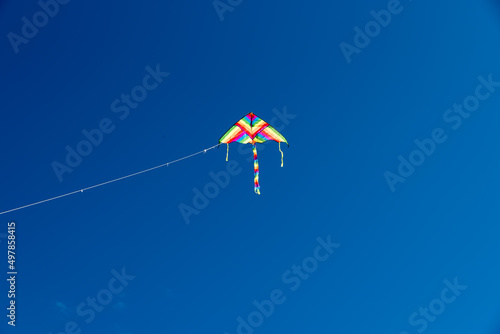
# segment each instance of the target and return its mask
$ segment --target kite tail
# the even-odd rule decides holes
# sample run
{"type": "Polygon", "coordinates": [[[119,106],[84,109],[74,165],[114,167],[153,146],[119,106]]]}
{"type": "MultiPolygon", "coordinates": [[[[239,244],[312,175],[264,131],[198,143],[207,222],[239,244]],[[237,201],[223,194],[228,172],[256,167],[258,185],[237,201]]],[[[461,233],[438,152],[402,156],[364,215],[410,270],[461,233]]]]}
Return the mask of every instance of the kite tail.
{"type": "Polygon", "coordinates": [[[227,143],[227,150],[226,161],[228,161],[229,147],[229,143],[227,143]]]}
{"type": "Polygon", "coordinates": [[[280,146],[281,142],[279,142],[279,150],[281,153],[281,167],[283,167],[283,153],[280,146]]]}
{"type": "Polygon", "coordinates": [[[255,145],[253,143],[252,148],[253,146],[254,164],[254,185],[255,185],[254,189],[255,193],[260,195],[259,175],[259,166],[257,156],[257,150],[255,145]]]}

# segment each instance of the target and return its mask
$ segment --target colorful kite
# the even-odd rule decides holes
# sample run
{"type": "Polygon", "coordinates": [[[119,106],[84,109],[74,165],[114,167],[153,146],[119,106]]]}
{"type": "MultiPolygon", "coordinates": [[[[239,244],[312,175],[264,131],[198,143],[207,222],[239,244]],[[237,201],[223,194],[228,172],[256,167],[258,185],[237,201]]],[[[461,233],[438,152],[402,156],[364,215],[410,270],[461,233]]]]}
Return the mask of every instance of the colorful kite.
{"type": "Polygon", "coordinates": [[[259,176],[259,168],[257,156],[257,150],[255,144],[258,143],[263,143],[269,140],[273,140],[279,143],[279,150],[281,153],[281,167],[283,167],[283,153],[280,146],[281,142],[288,144],[287,140],[275,129],[266,122],[252,113],[249,113],[229,129],[219,140],[219,146],[222,142],[227,144],[227,152],[226,161],[228,161],[229,143],[234,142],[245,144],[252,144],[254,159],[254,185],[255,183],[254,192],[260,195],[259,176]]]}
{"type": "MultiPolygon", "coordinates": [[[[252,113],[249,113],[228,130],[220,139],[218,144],[207,148],[203,150],[166,163],[165,163],[130,174],[104,182],[99,183],[85,188],[35,202],[12,209],[0,212],[1,215],[26,208],[76,194],[112,183],[120,181],[141,174],[155,170],[162,167],[167,167],[172,164],[195,156],[201,154],[220,146],[221,143],[227,143],[227,152],[229,152],[229,143],[233,142],[237,142],[245,144],[251,143],[253,148],[254,160],[254,174],[255,192],[260,195],[259,176],[259,168],[255,143],[262,143],[269,140],[273,140],[279,143],[279,149],[281,153],[281,167],[283,167],[283,153],[281,150],[281,142],[288,143],[284,137],[275,129],[267,123],[252,113]]],[[[228,154],[225,159],[228,161],[228,154]]]]}

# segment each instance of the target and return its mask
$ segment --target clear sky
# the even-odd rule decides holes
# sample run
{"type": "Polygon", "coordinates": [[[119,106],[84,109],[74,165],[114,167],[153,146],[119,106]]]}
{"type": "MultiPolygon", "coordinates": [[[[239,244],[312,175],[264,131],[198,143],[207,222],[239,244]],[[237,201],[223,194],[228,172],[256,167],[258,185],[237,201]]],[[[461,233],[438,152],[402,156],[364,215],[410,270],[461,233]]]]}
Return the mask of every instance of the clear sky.
{"type": "Polygon", "coordinates": [[[0,0],[0,153],[0,211],[79,189],[165,163],[216,145],[227,128],[251,111],[281,131],[291,146],[283,145],[284,167],[275,141],[259,146],[261,196],[254,194],[251,147],[231,143],[227,163],[225,146],[129,179],[0,216],[0,246],[6,255],[7,222],[15,220],[17,237],[16,328],[7,325],[8,286],[5,278],[0,285],[1,333],[101,334],[170,333],[260,334],[271,333],[375,333],[392,334],[437,333],[500,333],[500,296],[498,260],[500,164],[500,4],[492,0],[466,0],[450,3],[402,0],[338,2],[243,1],[121,1],[89,2],[61,0],[22,1],[0,0]]]}

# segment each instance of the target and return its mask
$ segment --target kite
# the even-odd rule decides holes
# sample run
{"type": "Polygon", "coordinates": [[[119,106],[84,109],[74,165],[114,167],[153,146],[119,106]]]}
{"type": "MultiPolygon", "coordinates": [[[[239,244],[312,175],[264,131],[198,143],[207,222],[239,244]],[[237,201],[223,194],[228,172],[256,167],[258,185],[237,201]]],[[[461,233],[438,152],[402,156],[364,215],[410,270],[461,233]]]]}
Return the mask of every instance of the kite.
{"type": "Polygon", "coordinates": [[[281,167],[283,167],[283,153],[281,150],[281,142],[286,143],[289,147],[287,140],[273,127],[253,113],[249,113],[232,126],[219,140],[219,147],[221,143],[227,144],[227,150],[226,161],[228,161],[229,143],[236,142],[244,144],[252,144],[254,160],[254,189],[255,193],[260,195],[259,174],[259,167],[257,155],[256,143],[263,143],[269,140],[273,140],[279,143],[279,150],[281,153],[281,167]]]}
{"type": "Polygon", "coordinates": [[[279,143],[279,150],[281,153],[281,167],[283,167],[283,152],[280,150],[282,141],[288,145],[287,141],[279,132],[266,122],[251,112],[234,125],[219,139],[219,143],[203,150],[162,164],[120,177],[90,186],[35,202],[8,210],[0,212],[1,215],[23,209],[69,196],[82,193],[85,191],[100,187],[161,168],[195,156],[206,153],[223,143],[227,143],[227,150],[226,161],[228,161],[229,143],[234,142],[238,142],[244,144],[252,144],[254,159],[254,175],[255,193],[260,195],[259,174],[259,167],[257,155],[256,143],[263,143],[269,140],[273,140],[279,143]]]}

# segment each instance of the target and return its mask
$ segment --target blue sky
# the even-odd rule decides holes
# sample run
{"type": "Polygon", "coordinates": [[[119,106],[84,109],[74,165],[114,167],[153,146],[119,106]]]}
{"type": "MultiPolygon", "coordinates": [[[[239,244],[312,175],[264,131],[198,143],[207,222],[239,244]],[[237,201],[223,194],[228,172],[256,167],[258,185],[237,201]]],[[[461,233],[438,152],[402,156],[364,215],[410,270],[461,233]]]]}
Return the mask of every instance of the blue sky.
{"type": "MultiPolygon", "coordinates": [[[[4,315],[0,326],[5,333],[108,333],[125,334],[155,332],[186,333],[364,333],[498,333],[500,309],[497,265],[499,222],[498,198],[500,74],[500,6],[494,1],[458,1],[452,5],[419,1],[358,1],[342,4],[327,2],[311,3],[228,1],[192,3],[152,1],[110,1],[105,3],[13,1],[0,1],[0,88],[2,92],[0,130],[2,211],[89,186],[171,161],[213,146],[231,125],[250,111],[276,126],[291,145],[283,146],[285,167],[281,168],[277,142],[259,146],[261,196],[253,193],[253,167],[250,148],[231,144],[227,164],[225,147],[122,181],[1,216],[0,247],[6,248],[7,223],[15,219],[17,238],[17,329],[10,328],[4,315]],[[187,221],[178,207],[192,206],[197,192],[201,192],[230,167],[232,175],[187,221]],[[80,146],[89,153],[68,165],[66,155],[80,146]],[[348,45],[357,51],[346,57],[340,45],[348,45]],[[85,147],[86,132],[96,143],[85,147]],[[427,154],[415,141],[428,144],[427,154]],[[66,172],[54,172],[55,164],[66,172]]],[[[2,280],[2,310],[8,305],[6,280],[2,280]]]]}

